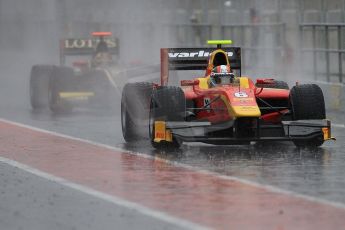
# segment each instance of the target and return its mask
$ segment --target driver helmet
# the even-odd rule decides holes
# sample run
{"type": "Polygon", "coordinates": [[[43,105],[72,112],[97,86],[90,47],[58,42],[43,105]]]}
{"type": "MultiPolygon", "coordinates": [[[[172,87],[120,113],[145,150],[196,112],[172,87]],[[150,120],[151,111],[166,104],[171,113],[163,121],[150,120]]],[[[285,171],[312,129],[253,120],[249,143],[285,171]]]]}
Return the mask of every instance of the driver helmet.
{"type": "Polygon", "coordinates": [[[229,65],[220,65],[213,68],[210,75],[210,81],[213,86],[221,84],[231,83],[231,77],[233,77],[233,74],[230,73],[232,73],[229,65]],[[227,75],[228,74],[230,75],[227,75]]]}

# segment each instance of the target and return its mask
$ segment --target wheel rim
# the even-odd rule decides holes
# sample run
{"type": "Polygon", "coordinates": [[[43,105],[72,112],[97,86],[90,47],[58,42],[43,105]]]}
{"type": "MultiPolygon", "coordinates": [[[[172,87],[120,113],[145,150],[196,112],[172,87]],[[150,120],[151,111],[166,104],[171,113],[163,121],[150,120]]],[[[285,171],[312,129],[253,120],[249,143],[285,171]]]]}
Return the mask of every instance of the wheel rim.
{"type": "Polygon", "coordinates": [[[50,88],[48,95],[48,99],[50,104],[52,105],[53,103],[53,95],[51,94],[53,94],[51,89],[50,88]]]}
{"type": "Polygon", "coordinates": [[[293,102],[294,99],[291,93],[291,92],[290,90],[289,103],[291,105],[289,105],[291,109],[292,113],[292,116],[293,120],[297,120],[295,118],[296,115],[295,115],[294,100],[293,102]]]}
{"type": "Polygon", "coordinates": [[[34,94],[33,93],[33,88],[32,90],[33,86],[31,82],[30,83],[30,87],[29,94],[31,99],[32,99],[34,94]]]}
{"type": "Polygon", "coordinates": [[[33,88],[31,81],[30,84],[30,88],[29,93],[31,105],[34,107],[37,106],[34,99],[34,93],[32,88],[33,88]]]}
{"type": "Polygon", "coordinates": [[[121,103],[121,119],[122,131],[125,137],[126,135],[126,128],[125,130],[126,124],[126,118],[127,120],[126,114],[127,116],[126,112],[126,109],[124,103],[121,103]]]}
{"type": "Polygon", "coordinates": [[[153,140],[154,132],[153,134],[154,126],[154,120],[153,107],[153,103],[152,99],[150,103],[149,118],[149,136],[151,140],[153,140]]]}

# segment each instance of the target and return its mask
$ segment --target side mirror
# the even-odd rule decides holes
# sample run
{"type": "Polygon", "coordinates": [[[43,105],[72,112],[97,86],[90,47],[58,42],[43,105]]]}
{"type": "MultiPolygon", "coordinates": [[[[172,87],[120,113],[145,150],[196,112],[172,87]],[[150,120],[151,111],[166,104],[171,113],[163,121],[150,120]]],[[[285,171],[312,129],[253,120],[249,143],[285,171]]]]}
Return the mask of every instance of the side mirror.
{"type": "Polygon", "coordinates": [[[181,82],[181,86],[194,86],[199,84],[199,80],[182,80],[181,82]]]}
{"type": "Polygon", "coordinates": [[[274,84],[274,79],[271,79],[265,78],[263,79],[258,79],[256,80],[256,84],[274,84]]]}

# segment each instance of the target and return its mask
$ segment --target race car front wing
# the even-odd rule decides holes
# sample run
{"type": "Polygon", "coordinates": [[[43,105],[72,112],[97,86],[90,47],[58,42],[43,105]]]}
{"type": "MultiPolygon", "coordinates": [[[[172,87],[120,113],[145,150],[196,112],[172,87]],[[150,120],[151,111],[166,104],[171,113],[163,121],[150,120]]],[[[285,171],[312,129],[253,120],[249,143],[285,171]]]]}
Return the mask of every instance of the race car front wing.
{"type": "Polygon", "coordinates": [[[215,130],[230,130],[234,125],[234,121],[230,121],[222,124],[212,124],[209,122],[175,122],[155,121],[155,135],[154,141],[157,142],[163,141],[172,142],[172,136],[186,142],[219,142],[231,144],[235,144],[240,141],[245,142],[256,141],[254,142],[267,141],[276,141],[311,140],[322,135],[324,140],[335,140],[335,138],[331,136],[331,122],[328,120],[298,120],[294,121],[282,121],[282,123],[277,125],[261,125],[258,121],[255,134],[256,135],[247,137],[237,137],[236,135],[232,135],[220,137],[214,137],[207,134],[215,130]],[[276,132],[272,132],[273,135],[267,135],[269,129],[278,129],[282,130],[281,135],[276,135],[276,132]]]}

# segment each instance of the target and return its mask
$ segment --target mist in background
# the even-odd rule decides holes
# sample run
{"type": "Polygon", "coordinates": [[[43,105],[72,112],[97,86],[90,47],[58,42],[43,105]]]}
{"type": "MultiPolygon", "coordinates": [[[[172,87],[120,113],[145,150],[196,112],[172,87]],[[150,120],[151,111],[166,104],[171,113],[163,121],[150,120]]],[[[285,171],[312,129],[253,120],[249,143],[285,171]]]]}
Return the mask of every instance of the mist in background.
{"type": "MultiPolygon", "coordinates": [[[[309,66],[313,58],[309,55],[300,56],[300,45],[307,46],[312,42],[309,34],[301,43],[299,23],[304,22],[344,22],[344,3],[339,0],[326,1],[322,0],[179,0],[145,0],[139,1],[125,0],[0,0],[0,54],[1,82],[0,95],[4,96],[9,98],[9,106],[13,106],[13,101],[17,100],[28,106],[28,83],[31,66],[35,64],[59,64],[59,38],[80,38],[89,37],[92,31],[111,31],[119,40],[120,53],[118,62],[125,68],[159,63],[159,49],[163,47],[197,47],[204,46],[207,39],[232,39],[235,46],[243,46],[243,74],[258,77],[272,77],[285,80],[291,83],[303,76],[314,77],[302,74],[300,62],[302,58],[305,66],[309,66]]],[[[324,59],[320,54],[319,60],[322,64],[324,59]]],[[[320,37],[317,41],[321,44],[324,39],[320,37]]]]}
{"type": "Polygon", "coordinates": [[[28,87],[31,66],[35,64],[59,64],[59,40],[63,38],[89,38],[92,31],[111,31],[119,40],[120,52],[119,63],[124,66],[143,65],[147,63],[159,63],[159,48],[165,46],[174,46],[174,39],[163,26],[174,20],[174,5],[168,1],[137,1],[132,0],[120,1],[100,0],[96,1],[84,0],[2,0],[0,4],[0,41],[1,95],[9,98],[8,106],[14,106],[14,101],[22,105],[28,105],[28,87]]]}

